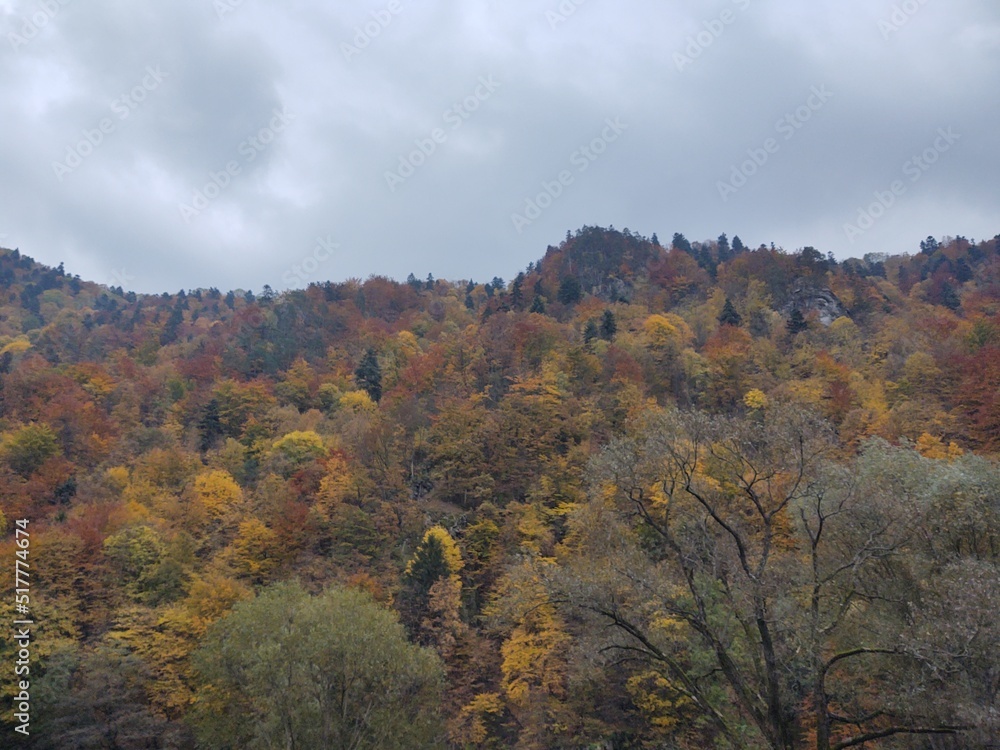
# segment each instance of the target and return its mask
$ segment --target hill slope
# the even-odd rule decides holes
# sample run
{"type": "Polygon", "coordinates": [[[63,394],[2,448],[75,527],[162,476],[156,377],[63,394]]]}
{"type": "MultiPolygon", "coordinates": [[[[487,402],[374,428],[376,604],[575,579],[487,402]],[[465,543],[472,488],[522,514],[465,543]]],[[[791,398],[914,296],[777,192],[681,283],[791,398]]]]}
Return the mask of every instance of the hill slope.
{"type": "Polygon", "coordinates": [[[283,293],[194,290],[156,296],[100,287],[11,251],[0,251],[0,549],[14,556],[14,520],[30,519],[38,621],[38,736],[97,738],[115,720],[135,728],[131,748],[158,736],[170,747],[190,747],[207,687],[191,661],[212,623],[263,586],[296,578],[313,592],[335,585],[361,589],[398,613],[412,640],[434,650],[446,677],[439,712],[453,747],[649,747],[661,745],[766,747],[874,732],[967,725],[990,732],[983,669],[989,669],[987,604],[995,599],[1000,530],[995,455],[1000,446],[1000,241],[927,240],[917,255],[835,261],[814,250],[747,249],[735,238],[698,244],[586,226],[509,282],[352,280],[283,293]],[[817,705],[819,663],[839,649],[881,650],[879,670],[845,663],[817,705]],[[963,607],[970,660],[935,666],[929,654],[948,650],[954,607],[963,607]],[[937,703],[909,695],[900,684],[931,696],[944,669],[965,670],[937,703]],[[812,590],[829,628],[799,618],[812,590]],[[831,718],[839,713],[875,714],[857,731],[831,718]],[[815,540],[817,519],[829,519],[830,549],[815,540]],[[809,553],[830,578],[809,582],[809,553]],[[961,720],[938,715],[946,703],[961,720]]]}

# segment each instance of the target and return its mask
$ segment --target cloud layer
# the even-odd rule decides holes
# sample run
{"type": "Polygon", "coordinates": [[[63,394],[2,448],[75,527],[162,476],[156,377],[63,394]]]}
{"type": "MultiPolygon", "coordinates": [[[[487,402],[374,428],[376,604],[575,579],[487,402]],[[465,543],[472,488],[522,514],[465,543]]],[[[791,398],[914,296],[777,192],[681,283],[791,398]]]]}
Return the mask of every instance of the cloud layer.
{"type": "Polygon", "coordinates": [[[737,233],[749,244],[775,243],[791,251],[807,244],[840,256],[916,250],[922,236],[960,234],[977,239],[1000,233],[1000,127],[995,84],[1000,78],[1000,6],[991,0],[825,0],[807,5],[786,0],[738,0],[610,3],[605,0],[389,0],[336,4],[294,0],[277,7],[254,0],[183,0],[157,7],[114,0],[0,0],[0,76],[5,83],[0,109],[0,242],[94,280],[146,292],[202,287],[281,288],[375,273],[482,279],[511,276],[571,230],[589,223],[699,240],[737,233]]]}

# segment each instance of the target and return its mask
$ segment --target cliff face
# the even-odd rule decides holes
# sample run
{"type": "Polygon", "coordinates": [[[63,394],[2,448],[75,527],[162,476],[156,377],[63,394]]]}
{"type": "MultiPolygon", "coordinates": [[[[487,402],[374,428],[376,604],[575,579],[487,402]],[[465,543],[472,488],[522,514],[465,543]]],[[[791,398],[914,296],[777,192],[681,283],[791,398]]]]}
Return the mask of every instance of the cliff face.
{"type": "Polygon", "coordinates": [[[825,326],[831,325],[833,321],[840,317],[849,316],[849,312],[833,292],[827,288],[817,288],[806,285],[796,287],[790,300],[780,311],[786,316],[797,310],[807,317],[811,313],[816,313],[818,321],[825,326]]]}

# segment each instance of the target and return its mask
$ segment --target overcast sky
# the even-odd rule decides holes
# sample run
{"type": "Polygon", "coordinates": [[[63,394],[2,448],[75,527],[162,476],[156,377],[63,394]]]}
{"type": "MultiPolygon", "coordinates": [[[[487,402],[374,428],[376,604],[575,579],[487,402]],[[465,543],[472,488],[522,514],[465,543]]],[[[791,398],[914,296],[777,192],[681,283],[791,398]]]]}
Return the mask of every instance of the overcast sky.
{"type": "Polygon", "coordinates": [[[484,280],[511,276],[581,225],[611,225],[667,240],[676,231],[694,241],[737,234],[749,245],[772,242],[790,251],[809,245],[842,258],[872,252],[913,252],[926,235],[982,238],[1000,234],[1000,4],[993,0],[689,0],[365,0],[337,3],[308,0],[174,0],[163,4],[114,0],[0,0],[0,243],[89,279],[146,293],[203,287],[277,289],[374,274],[484,280]]]}

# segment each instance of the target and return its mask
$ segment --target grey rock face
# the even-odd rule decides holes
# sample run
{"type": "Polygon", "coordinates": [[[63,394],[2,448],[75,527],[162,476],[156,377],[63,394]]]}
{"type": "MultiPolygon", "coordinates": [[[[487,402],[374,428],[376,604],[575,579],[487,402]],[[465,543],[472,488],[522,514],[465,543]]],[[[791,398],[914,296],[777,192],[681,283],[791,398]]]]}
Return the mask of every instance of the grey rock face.
{"type": "Polygon", "coordinates": [[[781,309],[783,315],[788,316],[795,310],[799,310],[803,315],[808,317],[809,313],[815,312],[820,323],[828,327],[839,317],[850,316],[849,312],[833,292],[827,288],[817,288],[803,285],[798,287],[793,291],[791,300],[781,309]]]}

